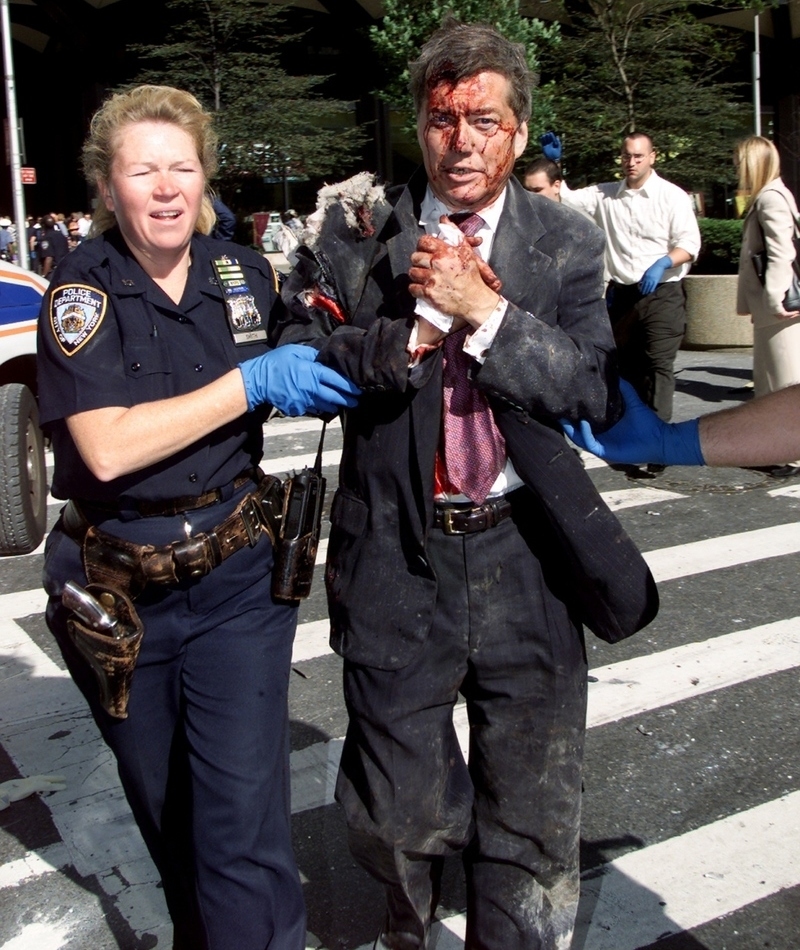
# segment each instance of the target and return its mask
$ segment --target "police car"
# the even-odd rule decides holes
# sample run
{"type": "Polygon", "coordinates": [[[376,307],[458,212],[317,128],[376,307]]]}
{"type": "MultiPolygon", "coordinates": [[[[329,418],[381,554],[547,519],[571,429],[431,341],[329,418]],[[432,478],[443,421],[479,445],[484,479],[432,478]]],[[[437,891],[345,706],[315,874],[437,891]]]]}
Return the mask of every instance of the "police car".
{"type": "Polygon", "coordinates": [[[44,279],[9,262],[0,261],[0,555],[23,554],[34,550],[42,542],[46,525],[47,487],[43,437],[39,427],[36,400],[36,329],[42,298],[49,286],[44,279]]]}

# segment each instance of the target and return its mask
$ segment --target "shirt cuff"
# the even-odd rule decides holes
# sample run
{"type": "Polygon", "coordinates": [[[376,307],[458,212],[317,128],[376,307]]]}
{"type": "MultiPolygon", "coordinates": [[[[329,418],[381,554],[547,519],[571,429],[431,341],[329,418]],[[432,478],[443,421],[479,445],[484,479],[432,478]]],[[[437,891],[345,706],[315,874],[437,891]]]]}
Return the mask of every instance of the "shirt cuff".
{"type": "Polygon", "coordinates": [[[420,344],[417,342],[418,336],[418,321],[415,321],[412,328],[406,349],[409,355],[409,370],[418,366],[425,356],[441,347],[443,340],[433,344],[420,344]]]}
{"type": "Polygon", "coordinates": [[[415,308],[415,313],[418,317],[422,317],[442,332],[446,334],[451,331],[453,323],[453,317],[442,313],[425,300],[418,299],[415,308]]]}
{"type": "Polygon", "coordinates": [[[473,358],[479,363],[483,364],[496,335],[499,330],[508,307],[508,301],[501,296],[498,303],[488,318],[480,327],[467,337],[463,348],[464,352],[473,358]]]}

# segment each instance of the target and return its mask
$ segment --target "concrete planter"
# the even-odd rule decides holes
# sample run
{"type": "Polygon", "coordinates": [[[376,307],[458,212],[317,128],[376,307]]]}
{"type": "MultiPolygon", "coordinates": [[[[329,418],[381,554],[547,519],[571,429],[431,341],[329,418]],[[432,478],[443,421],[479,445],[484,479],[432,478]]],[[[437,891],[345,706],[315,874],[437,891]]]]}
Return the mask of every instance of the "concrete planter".
{"type": "Polygon", "coordinates": [[[690,275],[683,280],[686,292],[687,324],[683,345],[683,349],[706,349],[728,347],[749,347],[753,345],[752,323],[749,315],[742,316],[736,313],[737,275],[690,275]]]}

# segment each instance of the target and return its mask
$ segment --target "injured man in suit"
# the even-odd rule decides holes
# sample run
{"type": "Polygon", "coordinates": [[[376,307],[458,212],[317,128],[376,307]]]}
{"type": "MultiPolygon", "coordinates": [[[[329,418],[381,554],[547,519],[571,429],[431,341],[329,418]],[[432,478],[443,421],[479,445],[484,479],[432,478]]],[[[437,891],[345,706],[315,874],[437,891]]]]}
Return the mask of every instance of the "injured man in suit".
{"type": "Polygon", "coordinates": [[[410,72],[424,165],[405,186],[384,191],[368,174],[322,191],[311,246],[298,248],[298,264],[282,288],[287,314],[275,329],[276,343],[307,343],[319,349],[319,360],[355,381],[364,395],[345,415],[339,486],[333,501],[326,578],[333,648],[344,657],[344,690],[350,719],[337,784],[354,856],[385,887],[387,910],[376,948],[428,948],[444,858],[461,852],[467,873],[466,947],[484,950],[568,950],[577,906],[581,778],[587,682],[583,624],[610,642],[628,636],[650,621],[658,608],[655,585],[640,554],[599,496],[558,426],[561,418],[607,429],[621,412],[613,339],[603,298],[603,233],[583,215],[523,189],[511,173],[526,144],[532,82],[523,50],[486,25],[465,25],[451,19],[424,45],[410,72]],[[467,701],[468,757],[461,748],[453,721],[459,694],[467,701]]]}

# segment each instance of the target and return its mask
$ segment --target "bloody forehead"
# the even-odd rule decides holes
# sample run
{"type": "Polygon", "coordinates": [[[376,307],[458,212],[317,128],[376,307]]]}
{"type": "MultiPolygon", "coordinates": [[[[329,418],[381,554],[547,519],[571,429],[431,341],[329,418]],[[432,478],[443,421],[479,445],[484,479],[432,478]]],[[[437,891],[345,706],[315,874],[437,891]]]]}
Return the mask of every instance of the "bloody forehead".
{"type": "MultiPolygon", "coordinates": [[[[498,78],[499,74],[482,72],[458,80],[435,76],[429,81],[427,89],[427,107],[429,111],[439,111],[455,114],[470,112],[491,107],[496,104],[490,85],[490,77],[498,78]]],[[[507,96],[503,96],[503,105],[508,106],[507,96]]]]}

